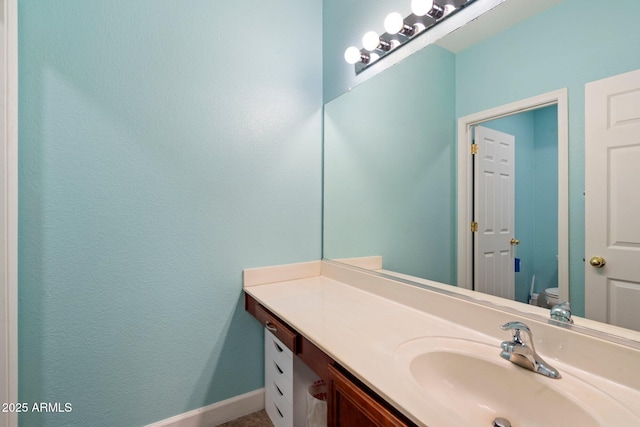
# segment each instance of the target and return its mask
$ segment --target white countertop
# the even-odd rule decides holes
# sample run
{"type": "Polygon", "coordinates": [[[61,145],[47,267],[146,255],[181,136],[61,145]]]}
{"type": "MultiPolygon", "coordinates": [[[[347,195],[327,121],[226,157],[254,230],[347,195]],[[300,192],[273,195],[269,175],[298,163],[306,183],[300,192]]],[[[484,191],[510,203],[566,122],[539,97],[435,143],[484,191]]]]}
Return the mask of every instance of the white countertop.
{"type": "MultiPolygon", "coordinates": [[[[310,277],[259,284],[260,280],[247,279],[248,275],[245,269],[245,291],[307,338],[418,425],[437,427],[460,425],[446,410],[418,393],[399,379],[399,372],[394,367],[394,351],[402,344],[413,339],[430,336],[462,338],[496,346],[496,358],[499,358],[501,338],[508,339],[508,334],[498,330],[502,318],[490,319],[490,327],[495,327],[496,331],[494,335],[482,333],[482,325],[476,330],[450,321],[400,302],[323,275],[312,275],[319,271],[313,270],[310,277]]],[[[609,387],[608,391],[640,416],[640,394],[637,389],[619,385],[601,377],[590,377],[596,386],[609,387]]],[[[399,284],[399,288],[411,293],[410,298],[420,297],[424,306],[428,308],[432,292],[399,284]]],[[[561,372],[569,367],[558,359],[544,355],[561,372]]],[[[441,295],[433,300],[433,304],[442,305],[441,295]]],[[[509,319],[512,315],[506,314],[504,319],[509,319]]],[[[391,280],[389,286],[396,286],[391,280]]],[[[252,273],[262,273],[256,269],[252,273]]],[[[267,280],[275,280],[276,275],[267,280]]]]}

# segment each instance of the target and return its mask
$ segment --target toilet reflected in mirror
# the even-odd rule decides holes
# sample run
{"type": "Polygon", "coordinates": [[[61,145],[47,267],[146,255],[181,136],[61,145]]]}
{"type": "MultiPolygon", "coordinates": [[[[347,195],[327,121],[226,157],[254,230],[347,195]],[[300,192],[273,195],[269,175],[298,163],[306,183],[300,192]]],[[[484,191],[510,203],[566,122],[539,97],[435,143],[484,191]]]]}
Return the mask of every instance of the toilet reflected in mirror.
{"type": "Polygon", "coordinates": [[[551,308],[560,303],[559,296],[559,290],[557,286],[552,288],[546,288],[542,293],[542,298],[538,298],[541,304],[540,306],[546,308],[551,308]]]}

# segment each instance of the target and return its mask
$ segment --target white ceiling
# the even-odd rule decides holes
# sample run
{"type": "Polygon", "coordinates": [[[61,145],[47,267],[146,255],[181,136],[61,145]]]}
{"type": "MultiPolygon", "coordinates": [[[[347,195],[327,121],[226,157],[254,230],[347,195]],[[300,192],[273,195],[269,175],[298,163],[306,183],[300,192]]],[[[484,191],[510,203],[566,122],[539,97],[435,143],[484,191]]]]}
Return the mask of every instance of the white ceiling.
{"type": "Polygon", "coordinates": [[[474,20],[468,23],[438,40],[435,44],[457,53],[508,28],[519,22],[523,21],[540,12],[561,2],[563,0],[508,0],[501,3],[474,20]]]}

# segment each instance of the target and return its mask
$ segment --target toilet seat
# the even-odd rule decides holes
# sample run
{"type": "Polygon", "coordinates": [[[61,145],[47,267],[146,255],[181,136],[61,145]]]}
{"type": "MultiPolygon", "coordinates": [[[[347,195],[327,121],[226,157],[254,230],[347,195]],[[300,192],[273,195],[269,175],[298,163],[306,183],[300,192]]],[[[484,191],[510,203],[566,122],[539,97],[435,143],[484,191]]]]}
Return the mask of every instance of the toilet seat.
{"type": "Polygon", "coordinates": [[[554,287],[552,288],[548,288],[544,290],[544,300],[546,304],[547,308],[550,308],[558,304],[559,304],[559,289],[558,287],[554,287]]]}

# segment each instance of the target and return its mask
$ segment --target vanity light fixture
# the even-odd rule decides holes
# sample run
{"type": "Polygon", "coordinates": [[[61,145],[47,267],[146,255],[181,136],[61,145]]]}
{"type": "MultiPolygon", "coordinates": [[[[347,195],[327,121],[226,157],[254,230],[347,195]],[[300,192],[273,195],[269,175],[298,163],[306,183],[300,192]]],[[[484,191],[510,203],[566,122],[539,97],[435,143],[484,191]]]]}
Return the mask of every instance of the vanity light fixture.
{"type": "Polygon", "coordinates": [[[457,7],[449,2],[453,0],[412,0],[411,9],[413,13],[404,18],[400,13],[395,12],[388,15],[384,22],[385,33],[379,34],[374,31],[367,32],[362,39],[362,49],[352,46],[347,49],[344,54],[345,62],[354,65],[356,74],[360,73],[374,62],[392,52],[421,34],[433,26],[445,19],[450,15],[465,7],[476,0],[467,0],[461,5],[457,7]]]}

